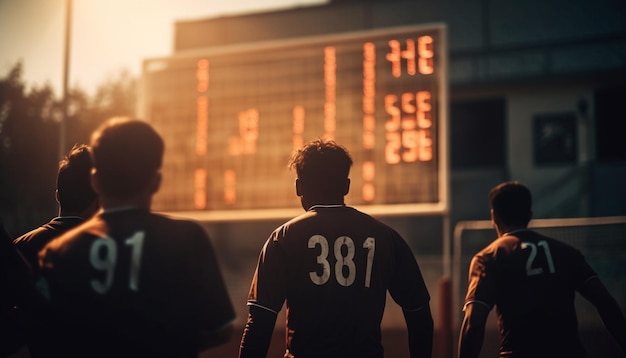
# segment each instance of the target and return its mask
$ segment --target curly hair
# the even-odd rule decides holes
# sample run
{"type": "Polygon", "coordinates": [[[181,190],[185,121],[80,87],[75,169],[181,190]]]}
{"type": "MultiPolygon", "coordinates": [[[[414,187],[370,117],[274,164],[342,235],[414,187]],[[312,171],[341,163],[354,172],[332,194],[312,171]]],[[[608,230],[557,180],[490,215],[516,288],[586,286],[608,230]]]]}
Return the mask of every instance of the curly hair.
{"type": "Polygon", "coordinates": [[[331,140],[316,139],[308,143],[301,148],[294,151],[288,163],[289,168],[296,171],[298,178],[312,185],[314,184],[321,192],[333,193],[341,189],[349,175],[350,169],[353,163],[351,156],[344,147],[331,140]]]}

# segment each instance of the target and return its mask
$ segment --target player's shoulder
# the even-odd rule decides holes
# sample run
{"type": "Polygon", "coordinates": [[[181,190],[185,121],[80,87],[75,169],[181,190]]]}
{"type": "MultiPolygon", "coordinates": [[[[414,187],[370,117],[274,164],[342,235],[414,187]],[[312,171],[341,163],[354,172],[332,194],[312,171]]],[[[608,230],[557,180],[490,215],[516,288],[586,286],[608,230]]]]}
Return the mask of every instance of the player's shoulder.
{"type": "Polygon", "coordinates": [[[151,212],[149,215],[149,222],[147,223],[150,227],[152,231],[175,232],[180,234],[195,235],[206,233],[203,227],[199,222],[183,217],[179,217],[167,214],[151,212]]]}
{"type": "Polygon", "coordinates": [[[18,237],[13,240],[13,244],[18,245],[16,246],[26,245],[30,243],[33,239],[33,238],[38,237],[48,232],[44,226],[41,226],[24,233],[18,237]]]}
{"type": "Polygon", "coordinates": [[[520,239],[517,235],[503,235],[498,237],[494,240],[485,246],[484,248],[474,255],[474,260],[486,262],[494,260],[500,257],[503,257],[510,254],[520,247],[522,241],[520,239]]]}
{"type": "Polygon", "coordinates": [[[518,234],[520,241],[525,242],[532,242],[536,244],[543,242],[547,243],[551,248],[551,250],[560,250],[575,253],[580,251],[576,247],[560,239],[549,236],[534,230],[527,230],[518,234]]]}

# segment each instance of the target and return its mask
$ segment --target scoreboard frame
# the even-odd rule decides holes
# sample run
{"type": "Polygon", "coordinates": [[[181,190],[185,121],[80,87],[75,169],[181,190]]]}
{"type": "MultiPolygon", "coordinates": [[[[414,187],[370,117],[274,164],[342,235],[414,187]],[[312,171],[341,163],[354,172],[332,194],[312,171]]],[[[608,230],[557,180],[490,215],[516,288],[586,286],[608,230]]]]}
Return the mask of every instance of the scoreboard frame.
{"type": "MultiPolygon", "coordinates": [[[[306,110],[318,114],[311,119],[305,115],[305,106],[293,105],[293,122],[286,126],[293,131],[293,148],[317,137],[331,138],[347,148],[355,160],[350,176],[366,175],[366,164],[360,162],[363,155],[357,145],[335,136],[342,128],[336,120],[342,120],[333,101],[339,102],[342,95],[336,85],[342,78],[340,64],[342,44],[363,47],[361,94],[350,94],[361,101],[358,106],[363,111],[349,118],[351,126],[361,127],[363,132],[371,125],[366,119],[368,110],[375,118],[378,133],[370,133],[369,138],[376,143],[395,136],[388,133],[381,137],[379,127],[405,127],[405,103],[414,118],[408,124],[422,131],[416,123],[433,123],[428,132],[435,132],[431,139],[430,155],[428,150],[406,152],[410,160],[417,162],[423,160],[432,166],[419,167],[413,175],[420,176],[419,170],[427,172],[425,177],[432,178],[429,188],[434,188],[429,200],[399,203],[352,203],[346,196],[346,204],[375,216],[399,216],[429,214],[445,214],[449,211],[448,127],[447,28],[443,23],[426,24],[383,28],[343,33],[240,44],[181,51],[169,57],[146,59],[143,64],[142,117],[153,124],[166,141],[162,187],[155,197],[155,210],[169,214],[206,222],[275,219],[287,219],[303,213],[293,185],[295,174],[289,172],[286,165],[290,152],[282,153],[281,176],[289,176],[292,182],[277,190],[287,190],[294,200],[288,205],[268,208],[251,200],[248,208],[206,208],[207,202],[215,198],[199,189],[208,182],[226,181],[229,177],[241,180],[234,168],[215,173],[212,164],[204,158],[217,148],[211,144],[230,134],[230,143],[217,147],[224,151],[218,161],[221,166],[230,158],[240,162],[243,156],[253,157],[261,148],[259,123],[272,121],[272,117],[264,117],[264,112],[252,106],[238,109],[240,137],[233,139],[231,132],[226,133],[224,127],[215,129],[211,111],[225,100],[211,97],[215,91],[212,80],[220,74],[216,58],[272,51],[279,55],[294,49],[305,52],[312,51],[319,62],[323,93],[317,110],[306,110]],[[372,71],[380,73],[379,63],[390,66],[392,77],[408,76],[412,66],[413,80],[398,80],[403,88],[413,88],[413,92],[385,95],[384,101],[377,97],[378,75],[368,83],[368,44],[373,44],[372,39],[389,41],[384,58],[377,53],[372,71]],[[156,85],[160,73],[171,73],[181,77],[182,86],[187,89],[193,86],[193,91],[180,91],[177,86],[161,85],[161,92],[156,85]],[[172,208],[162,197],[169,197],[179,203],[181,195],[197,207],[172,208]],[[304,137],[302,127],[318,120],[319,135],[304,137]],[[169,101],[174,95],[178,97],[172,110],[162,111],[158,101],[169,101]],[[370,102],[376,101],[377,116],[367,108],[368,94],[373,91],[370,102]],[[428,79],[427,90],[421,91],[419,78],[428,79]],[[431,117],[425,117],[420,106],[435,114],[431,117]],[[196,189],[193,193],[180,191],[190,186],[196,189]],[[182,153],[173,160],[171,150],[182,153]],[[254,123],[252,130],[249,125],[242,127],[241,122],[254,123]],[[379,118],[381,109],[388,118],[379,118]],[[314,52],[322,46],[325,53],[314,52]],[[394,124],[392,120],[396,111],[398,117],[394,124]],[[173,182],[169,177],[178,177],[173,182]],[[335,54],[335,43],[339,49],[335,54]]],[[[385,162],[402,161],[402,152],[392,150],[388,142],[383,148],[371,144],[368,156],[385,157],[385,162]]],[[[399,188],[410,186],[412,170],[407,163],[401,163],[408,168],[395,177],[399,188]],[[409,184],[403,185],[405,176],[409,184]]],[[[364,198],[370,192],[366,190],[366,180],[352,180],[350,194],[362,190],[364,198]]],[[[233,184],[230,193],[226,187],[220,200],[237,197],[237,184],[233,184]]],[[[411,130],[399,129],[397,137],[415,143],[414,136],[409,136],[411,130]]],[[[368,133],[363,133],[361,144],[367,147],[368,133]]],[[[248,166],[258,164],[259,160],[247,159],[248,166]]],[[[376,182],[379,187],[388,184],[376,182]]],[[[264,83],[269,89],[273,84],[264,83]]],[[[229,117],[228,121],[237,121],[229,117]]]]}

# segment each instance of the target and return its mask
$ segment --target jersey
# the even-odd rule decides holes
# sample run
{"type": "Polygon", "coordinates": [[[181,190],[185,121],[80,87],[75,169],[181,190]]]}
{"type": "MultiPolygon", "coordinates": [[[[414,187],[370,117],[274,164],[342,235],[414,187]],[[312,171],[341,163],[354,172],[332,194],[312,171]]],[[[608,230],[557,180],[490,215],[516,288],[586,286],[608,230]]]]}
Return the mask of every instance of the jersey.
{"type": "MultiPolygon", "coordinates": [[[[50,347],[56,344],[55,330],[57,329],[57,320],[55,316],[50,316],[38,296],[31,296],[29,300],[23,303],[19,313],[23,322],[27,322],[28,332],[26,339],[29,350],[32,357],[42,357],[50,356],[50,347]]],[[[39,265],[38,258],[38,252],[48,243],[65,232],[79,225],[85,220],[77,216],[62,216],[54,218],[47,223],[16,238],[13,243],[24,256],[31,266],[34,273],[38,272],[39,265]]]]}
{"type": "Polygon", "coordinates": [[[141,209],[128,209],[100,213],[83,224],[49,243],[40,253],[41,269],[51,306],[58,315],[62,327],[72,334],[63,333],[64,348],[71,350],[67,355],[196,357],[201,333],[215,331],[231,323],[235,315],[211,242],[202,227],[194,222],[169,218],[141,209]]]}
{"type": "Polygon", "coordinates": [[[85,221],[81,218],[76,216],[66,216],[64,217],[55,217],[49,222],[15,239],[13,242],[35,270],[38,268],[38,253],[49,241],[85,221]]]}
{"type": "Polygon", "coordinates": [[[580,251],[564,243],[529,230],[519,230],[500,237],[474,256],[470,264],[468,288],[465,303],[482,304],[491,309],[495,304],[497,316],[500,340],[500,355],[508,357],[586,357],[585,350],[579,338],[577,318],[575,308],[575,291],[597,275],[589,265],[580,251]]]}
{"type": "Polygon", "coordinates": [[[0,357],[6,357],[13,356],[26,342],[27,333],[24,326],[17,307],[21,307],[26,300],[32,290],[32,271],[30,266],[24,257],[11,242],[9,235],[0,221],[0,338],[0,357]]]}
{"type": "Polygon", "coordinates": [[[400,235],[387,225],[353,208],[341,205],[327,206],[314,206],[304,214],[295,218],[276,229],[270,236],[261,252],[248,297],[248,305],[256,305],[278,313],[286,301],[286,349],[297,358],[317,357],[383,357],[380,326],[386,301],[387,290],[400,306],[408,310],[417,310],[427,305],[430,297],[417,262],[410,248],[400,235]]]}

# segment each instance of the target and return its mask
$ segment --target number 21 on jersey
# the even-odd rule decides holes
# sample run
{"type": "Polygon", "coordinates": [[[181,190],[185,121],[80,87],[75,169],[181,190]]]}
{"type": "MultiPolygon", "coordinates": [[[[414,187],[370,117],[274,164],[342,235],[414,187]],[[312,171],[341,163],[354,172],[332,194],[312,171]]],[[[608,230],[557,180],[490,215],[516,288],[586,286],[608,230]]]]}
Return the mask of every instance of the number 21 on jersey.
{"type": "Polygon", "coordinates": [[[555,269],[553,260],[549,245],[545,240],[541,240],[536,244],[529,242],[522,242],[521,247],[523,249],[531,249],[526,263],[526,272],[527,276],[532,276],[545,273],[543,267],[536,267],[537,265],[542,263],[538,258],[538,248],[542,248],[545,258],[547,266],[549,273],[554,273],[555,269]]]}
{"type": "MultiPolygon", "coordinates": [[[[337,283],[345,287],[350,286],[355,282],[357,268],[354,259],[356,248],[353,240],[347,236],[341,236],[336,239],[333,246],[333,254],[336,260],[334,271],[337,283]],[[343,271],[346,267],[347,272],[343,271]]],[[[316,262],[321,265],[323,269],[321,275],[314,271],[308,273],[312,282],[317,285],[323,285],[330,279],[331,271],[331,265],[328,260],[329,252],[329,244],[327,239],[321,235],[313,235],[308,242],[308,248],[312,249],[320,246],[320,253],[316,258],[316,262]]],[[[370,287],[371,275],[375,251],[375,239],[369,236],[364,242],[362,247],[367,251],[367,255],[365,271],[365,287],[370,287]]]]}

